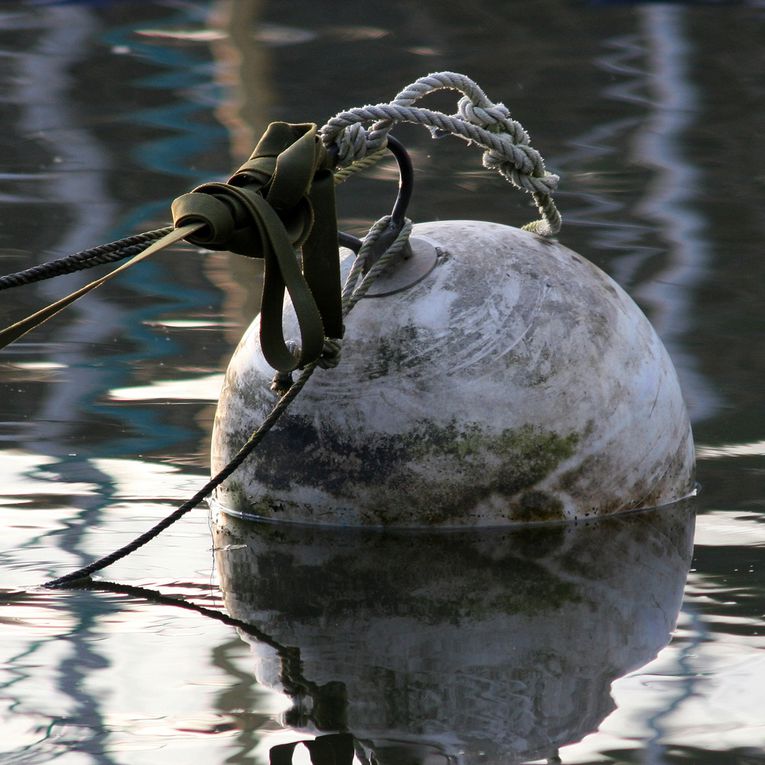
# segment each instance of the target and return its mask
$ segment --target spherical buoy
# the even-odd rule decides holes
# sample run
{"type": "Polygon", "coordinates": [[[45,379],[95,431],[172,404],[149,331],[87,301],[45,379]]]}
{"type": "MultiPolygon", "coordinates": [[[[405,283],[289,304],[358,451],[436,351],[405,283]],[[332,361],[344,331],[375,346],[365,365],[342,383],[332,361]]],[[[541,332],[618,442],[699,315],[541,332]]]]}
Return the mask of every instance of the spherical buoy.
{"type": "MultiPolygon", "coordinates": [[[[666,504],[690,495],[694,486],[694,442],[676,374],[665,348],[639,308],[612,279],[575,252],[554,241],[507,226],[476,221],[447,221],[414,225],[411,257],[379,281],[348,317],[340,364],[333,370],[319,370],[255,452],[217,492],[214,500],[229,513],[285,521],[357,526],[426,526],[459,527],[574,519],[666,504]]],[[[258,345],[258,318],[241,341],[229,365],[217,411],[212,446],[213,473],[226,464],[273,408],[279,396],[270,390],[273,374],[258,345]]],[[[289,306],[284,315],[285,337],[296,336],[297,330],[289,306]]],[[[348,250],[344,262],[347,271],[353,255],[348,250]]]]}

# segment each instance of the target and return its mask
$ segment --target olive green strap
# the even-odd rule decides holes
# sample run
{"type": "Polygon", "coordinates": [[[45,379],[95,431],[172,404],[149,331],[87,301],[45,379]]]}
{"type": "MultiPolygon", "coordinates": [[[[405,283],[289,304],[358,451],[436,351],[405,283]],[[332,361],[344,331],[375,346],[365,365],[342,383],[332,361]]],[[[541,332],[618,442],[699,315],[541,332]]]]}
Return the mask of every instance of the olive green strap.
{"type": "Polygon", "coordinates": [[[342,337],[342,312],[334,186],[326,152],[318,137],[316,124],[271,123],[250,158],[227,182],[206,184],[175,200],[172,207],[175,225],[202,221],[205,227],[189,240],[212,249],[226,249],[253,257],[263,257],[265,265],[261,310],[260,346],[268,363],[279,372],[288,372],[320,358],[326,337],[342,337]],[[290,295],[299,325],[301,344],[299,356],[293,355],[283,338],[282,315],[285,290],[290,295]],[[302,269],[296,253],[302,247],[302,269]]]}
{"type": "Polygon", "coordinates": [[[271,123],[249,160],[225,183],[209,183],[175,200],[172,206],[175,229],[118,269],[0,332],[0,348],[17,339],[93,289],[162,248],[183,238],[211,249],[224,249],[264,259],[265,266],[261,310],[261,346],[266,359],[277,371],[286,373],[320,359],[326,338],[342,337],[342,312],[337,231],[332,174],[326,151],[318,137],[316,124],[271,123]],[[298,320],[301,346],[299,353],[293,355],[283,336],[282,315],[285,291],[289,294],[298,320]],[[302,250],[302,269],[298,251],[302,250]]]}
{"type": "Polygon", "coordinates": [[[337,221],[335,205],[334,176],[327,162],[326,151],[318,136],[316,124],[272,123],[257,146],[251,158],[231,179],[230,183],[238,185],[249,180],[263,179],[273,165],[273,172],[266,199],[278,213],[297,245],[302,246],[302,263],[303,273],[323,320],[325,336],[339,339],[343,334],[339,257],[337,242],[337,221]],[[310,215],[310,225],[301,227],[300,222],[307,223],[310,215]]]}
{"type": "Polygon", "coordinates": [[[287,372],[319,358],[322,352],[325,335],[322,318],[308,284],[301,272],[296,253],[276,212],[262,196],[247,189],[238,189],[250,213],[260,240],[258,250],[264,261],[264,275],[261,302],[260,341],[264,357],[273,368],[281,372],[287,372]],[[285,289],[290,296],[299,327],[301,347],[299,355],[295,357],[288,347],[283,336],[282,317],[285,289]]]}

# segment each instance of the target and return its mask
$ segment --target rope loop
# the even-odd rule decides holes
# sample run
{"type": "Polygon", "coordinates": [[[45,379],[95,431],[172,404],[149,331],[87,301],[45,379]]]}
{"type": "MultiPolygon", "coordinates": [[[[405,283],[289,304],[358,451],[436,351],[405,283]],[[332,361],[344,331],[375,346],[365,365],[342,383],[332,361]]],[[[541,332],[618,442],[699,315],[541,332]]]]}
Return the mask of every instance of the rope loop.
{"type": "Polygon", "coordinates": [[[406,87],[389,103],[366,106],[339,112],[318,131],[327,150],[334,147],[341,166],[352,163],[385,145],[388,134],[397,123],[404,122],[425,125],[436,138],[453,135],[483,148],[482,164],[488,169],[494,170],[516,187],[531,194],[542,217],[522,228],[547,237],[553,236],[560,230],[561,218],[552,198],[559,180],[558,176],[547,171],[541,155],[530,144],[530,136],[520,123],[512,118],[505,104],[492,102],[474,81],[462,74],[447,71],[427,75],[406,87]],[[456,114],[450,115],[414,106],[419,100],[437,91],[446,89],[461,92],[456,114]],[[367,130],[363,123],[373,123],[367,130]]]}
{"type": "Polygon", "coordinates": [[[376,279],[387,270],[395,261],[399,259],[408,243],[413,225],[411,219],[405,218],[403,224],[393,240],[386,248],[383,254],[377,257],[375,250],[379,240],[390,230],[391,216],[387,214],[373,224],[365,238],[346,280],[343,290],[343,314],[346,315],[360,299],[364,297],[376,279]]]}

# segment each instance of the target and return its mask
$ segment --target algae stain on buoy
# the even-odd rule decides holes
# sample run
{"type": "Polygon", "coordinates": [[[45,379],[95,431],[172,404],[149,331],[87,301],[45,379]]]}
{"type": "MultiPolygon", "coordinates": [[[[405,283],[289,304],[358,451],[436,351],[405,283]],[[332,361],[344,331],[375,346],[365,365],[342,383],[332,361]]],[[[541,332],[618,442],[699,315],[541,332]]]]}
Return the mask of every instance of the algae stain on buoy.
{"type": "MultiPolygon", "coordinates": [[[[572,519],[666,504],[690,495],[694,485],[694,453],[690,425],[674,368],[659,338],[639,308],[613,280],[578,254],[551,240],[507,226],[473,220],[415,224],[412,233],[412,278],[407,286],[394,274],[376,285],[376,295],[361,300],[348,317],[340,366],[316,373],[257,450],[217,492],[214,501],[227,513],[277,520],[341,525],[462,527],[572,519]]],[[[216,414],[212,450],[212,472],[226,465],[279,399],[269,388],[273,374],[259,347],[257,318],[241,341],[229,365],[216,414]]],[[[288,306],[284,316],[285,336],[297,335],[297,328],[288,306]]],[[[354,257],[347,251],[345,269],[354,257]]]]}

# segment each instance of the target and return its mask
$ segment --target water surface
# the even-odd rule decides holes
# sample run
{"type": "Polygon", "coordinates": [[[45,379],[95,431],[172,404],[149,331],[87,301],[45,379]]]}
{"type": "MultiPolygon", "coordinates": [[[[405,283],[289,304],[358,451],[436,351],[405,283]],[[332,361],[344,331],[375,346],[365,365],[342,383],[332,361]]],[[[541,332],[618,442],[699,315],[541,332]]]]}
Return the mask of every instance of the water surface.
{"type": "MultiPolygon", "coordinates": [[[[765,763],[765,456],[763,266],[765,163],[757,142],[765,130],[765,8],[760,2],[691,4],[444,2],[339,3],[336,13],[308,1],[6,2],[1,7],[0,272],[4,273],[168,222],[170,201],[205,180],[224,178],[245,159],[270,120],[323,122],[341,108],[388,100],[406,83],[440,68],[464,72],[512,110],[562,181],[558,201],[565,220],[560,239],[614,276],[646,310],[675,361],[694,425],[703,492],[689,512],[620,520],[611,527],[428,542],[415,557],[405,540],[300,538],[286,551],[238,528],[223,532],[201,507],[148,546],[103,573],[111,580],[159,592],[250,624],[226,623],[136,590],[49,592],[34,588],[128,542],[193,493],[205,479],[214,406],[227,360],[256,308],[259,274],[255,263],[181,246],[125,273],[0,355],[0,572],[0,761],[12,763],[267,763],[273,747],[346,728],[384,763],[523,762],[558,751],[562,763],[765,763]],[[420,591],[413,599],[385,564],[409,556],[420,591]],[[309,575],[318,560],[338,562],[309,575]]],[[[468,217],[520,225],[534,216],[524,196],[481,169],[479,154],[457,140],[432,141],[423,129],[400,129],[416,165],[415,221],[468,217]]],[[[395,189],[393,168],[383,165],[340,191],[341,226],[357,234],[389,209],[395,189]]],[[[83,273],[3,293],[2,320],[8,323],[90,280],[83,273]]]]}

